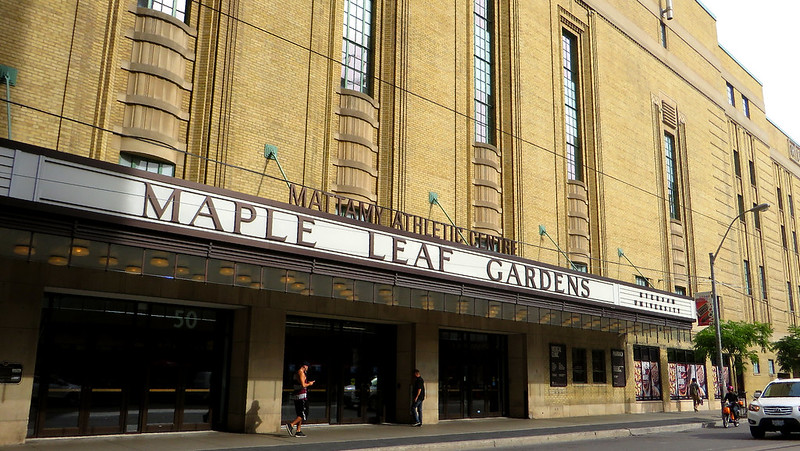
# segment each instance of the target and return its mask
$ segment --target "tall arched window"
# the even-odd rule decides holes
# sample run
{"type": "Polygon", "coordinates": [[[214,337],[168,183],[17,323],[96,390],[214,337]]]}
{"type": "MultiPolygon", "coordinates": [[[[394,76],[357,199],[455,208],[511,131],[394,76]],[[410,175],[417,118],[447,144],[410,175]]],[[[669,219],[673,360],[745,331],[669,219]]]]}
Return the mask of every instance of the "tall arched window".
{"type": "Polygon", "coordinates": [[[664,137],[666,175],[668,201],[669,199],[670,218],[678,220],[681,218],[680,211],[678,176],[677,164],[675,148],[675,139],[673,135],[665,132],[664,137]]]}
{"type": "Polygon", "coordinates": [[[563,29],[562,36],[562,41],[564,84],[565,126],[566,152],[568,176],[569,180],[583,180],[582,153],[580,138],[579,93],[579,81],[577,54],[577,39],[575,35],[563,29]]]}
{"type": "Polygon", "coordinates": [[[345,0],[344,7],[342,64],[341,87],[361,92],[367,94],[371,94],[371,38],[372,16],[372,0],[345,0]]]}
{"type": "Polygon", "coordinates": [[[186,20],[186,12],[187,0],[138,0],[138,6],[153,9],[170,15],[185,23],[186,20]]]}
{"type": "Polygon", "coordinates": [[[475,96],[475,141],[479,143],[495,144],[494,117],[493,74],[492,70],[493,56],[493,14],[491,0],[475,0],[474,7],[474,74],[475,96]]]}

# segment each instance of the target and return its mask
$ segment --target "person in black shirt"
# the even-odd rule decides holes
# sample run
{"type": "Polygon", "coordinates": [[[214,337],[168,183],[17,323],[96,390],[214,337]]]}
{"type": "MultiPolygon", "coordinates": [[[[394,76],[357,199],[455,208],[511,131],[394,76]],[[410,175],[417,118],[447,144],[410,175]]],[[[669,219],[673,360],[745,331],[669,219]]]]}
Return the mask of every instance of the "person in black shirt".
{"type": "Polygon", "coordinates": [[[737,394],[733,392],[733,386],[728,386],[727,388],[727,392],[724,397],[724,400],[726,403],[729,402],[734,405],[738,403],[738,398],[737,394]]]}
{"type": "Polygon", "coordinates": [[[296,414],[297,416],[295,420],[286,424],[288,435],[295,437],[305,437],[305,435],[301,430],[302,423],[307,420],[308,412],[308,388],[316,382],[307,380],[307,372],[309,368],[309,363],[304,361],[293,377],[293,392],[292,397],[294,401],[296,414]]]}
{"type": "Polygon", "coordinates": [[[425,397],[425,392],[424,381],[420,374],[419,370],[415,368],[414,373],[415,378],[413,383],[412,400],[411,412],[415,422],[412,426],[420,427],[422,424],[422,404],[425,397]]]}
{"type": "Polygon", "coordinates": [[[727,386],[727,392],[723,399],[724,405],[728,406],[734,419],[738,421],[739,415],[738,396],[733,390],[733,386],[727,386]]]}

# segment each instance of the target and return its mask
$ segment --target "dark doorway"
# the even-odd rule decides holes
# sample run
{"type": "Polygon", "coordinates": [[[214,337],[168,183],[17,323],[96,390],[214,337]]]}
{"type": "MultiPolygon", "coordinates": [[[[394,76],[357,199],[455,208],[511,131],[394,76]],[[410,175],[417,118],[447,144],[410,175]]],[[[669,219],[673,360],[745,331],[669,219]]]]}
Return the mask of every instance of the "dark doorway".
{"type": "Polygon", "coordinates": [[[395,326],[315,318],[291,317],[287,318],[282,409],[283,422],[295,419],[294,404],[291,398],[294,374],[304,360],[309,363],[308,379],[316,381],[309,393],[309,423],[369,423],[394,421],[395,404],[396,356],[396,330],[395,326]]]}
{"type": "Polygon", "coordinates": [[[230,312],[205,308],[65,295],[50,295],[45,299],[34,379],[28,436],[35,437],[199,430],[222,427],[220,421],[226,417],[224,397],[227,375],[230,323],[230,312]]]}
{"type": "Polygon", "coordinates": [[[480,333],[442,330],[440,334],[439,356],[439,400],[440,418],[445,419],[488,417],[507,415],[507,336],[480,333]]]}

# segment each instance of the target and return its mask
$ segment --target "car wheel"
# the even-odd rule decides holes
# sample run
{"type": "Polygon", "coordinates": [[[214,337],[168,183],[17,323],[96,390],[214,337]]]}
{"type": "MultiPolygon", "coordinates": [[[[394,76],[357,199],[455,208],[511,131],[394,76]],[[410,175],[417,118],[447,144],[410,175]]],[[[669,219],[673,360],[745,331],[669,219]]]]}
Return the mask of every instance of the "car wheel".
{"type": "Polygon", "coordinates": [[[751,426],[750,428],[750,432],[753,438],[757,439],[761,439],[765,437],[765,430],[760,427],[755,427],[751,426]]]}

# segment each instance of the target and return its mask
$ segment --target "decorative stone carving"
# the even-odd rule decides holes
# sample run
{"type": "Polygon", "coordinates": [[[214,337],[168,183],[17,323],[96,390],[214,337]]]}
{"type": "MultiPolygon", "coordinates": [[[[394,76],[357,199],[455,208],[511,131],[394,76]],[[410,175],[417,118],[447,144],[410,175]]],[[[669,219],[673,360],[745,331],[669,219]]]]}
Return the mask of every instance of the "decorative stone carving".
{"type": "Polygon", "coordinates": [[[567,226],[568,240],[568,250],[570,259],[575,263],[581,263],[589,266],[590,248],[589,211],[589,202],[588,191],[585,184],[581,181],[575,180],[569,180],[567,186],[567,212],[568,222],[567,226]]]}
{"type": "Polygon", "coordinates": [[[473,149],[473,173],[472,177],[473,193],[473,228],[477,231],[493,235],[502,235],[502,199],[501,170],[501,158],[499,150],[493,145],[481,143],[475,143],[473,149]]]}
{"type": "Polygon", "coordinates": [[[125,35],[133,41],[130,61],[122,66],[128,73],[127,91],[118,98],[125,104],[123,122],[121,129],[120,151],[132,153],[175,164],[181,152],[187,147],[181,131],[182,125],[188,121],[190,115],[183,110],[184,100],[191,93],[192,85],[186,78],[187,64],[196,58],[190,47],[192,37],[196,36],[196,31],[172,16],[147,8],[136,8],[131,10],[136,16],[135,27],[125,35]]]}
{"type": "Polygon", "coordinates": [[[332,159],[332,163],[336,168],[336,177],[332,190],[339,194],[373,203],[377,201],[378,147],[376,142],[378,125],[378,107],[372,98],[360,92],[344,89],[339,89],[339,107],[335,110],[339,117],[339,131],[334,135],[339,144],[336,156],[332,159]]]}

